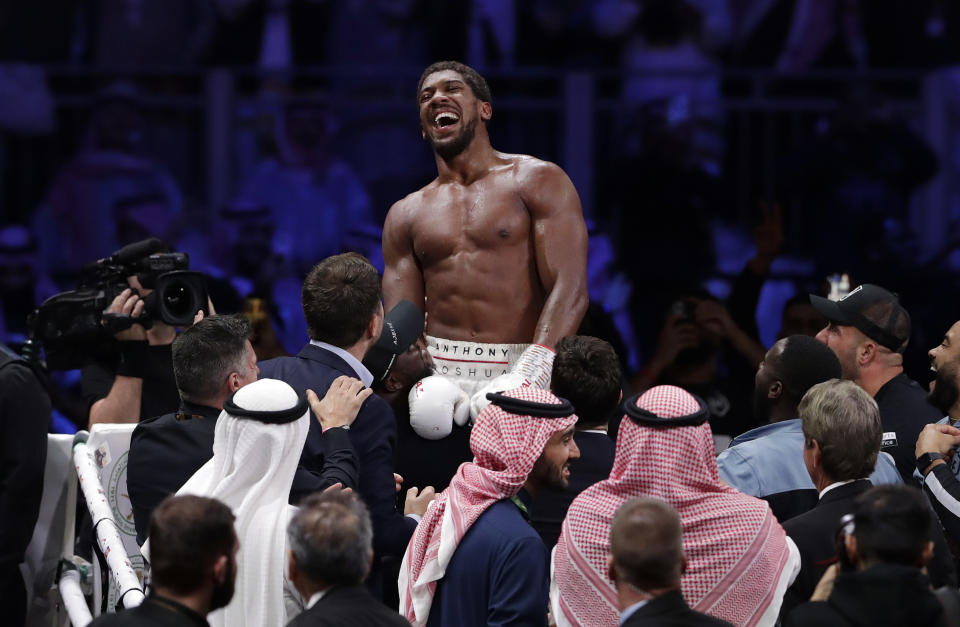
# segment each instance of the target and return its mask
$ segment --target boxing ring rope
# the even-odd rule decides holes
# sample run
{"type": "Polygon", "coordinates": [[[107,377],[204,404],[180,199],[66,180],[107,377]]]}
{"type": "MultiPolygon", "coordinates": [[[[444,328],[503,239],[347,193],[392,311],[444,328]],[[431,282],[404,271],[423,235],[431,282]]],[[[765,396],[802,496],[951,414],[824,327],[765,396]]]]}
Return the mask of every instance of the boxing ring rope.
{"type": "Polygon", "coordinates": [[[74,567],[64,567],[59,582],[59,591],[63,605],[67,612],[71,624],[75,627],[86,627],[93,619],[80,585],[80,576],[78,570],[74,567]]]}
{"type": "Polygon", "coordinates": [[[93,460],[86,443],[89,433],[81,430],[75,435],[73,447],[73,460],[84,497],[91,516],[98,543],[119,590],[118,602],[122,601],[124,608],[130,608],[140,605],[144,599],[144,593],[139,580],[126,553],[93,460]]]}

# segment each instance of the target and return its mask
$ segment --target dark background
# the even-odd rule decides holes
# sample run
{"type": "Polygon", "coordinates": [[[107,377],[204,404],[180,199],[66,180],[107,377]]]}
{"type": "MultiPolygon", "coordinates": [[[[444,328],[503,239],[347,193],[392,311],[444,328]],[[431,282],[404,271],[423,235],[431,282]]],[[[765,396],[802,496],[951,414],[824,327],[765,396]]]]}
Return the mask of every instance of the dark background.
{"type": "MultiPolygon", "coordinates": [[[[842,272],[896,291],[914,318],[907,372],[926,385],[927,352],[958,317],[957,284],[960,190],[955,182],[960,78],[951,68],[960,58],[960,5],[950,1],[738,0],[500,0],[496,1],[374,0],[38,0],[0,4],[0,254],[4,341],[21,342],[23,313],[54,292],[74,288],[79,264],[106,255],[135,236],[153,234],[191,255],[193,266],[225,280],[241,298],[287,277],[294,285],[309,263],[341,250],[358,249],[376,260],[382,218],[391,204],[435,177],[434,159],[420,138],[414,92],[421,69],[437,59],[462,59],[485,75],[493,91],[492,143],[500,151],[531,154],[561,164],[578,187],[591,231],[590,290],[595,306],[617,324],[630,370],[639,370],[653,349],[663,311],[674,293],[702,285],[722,299],[755,251],[754,230],[774,204],[782,209],[782,241],[758,301],[758,337],[767,347],[776,339],[783,302],[795,294],[822,290],[827,275],[842,272]],[[324,243],[311,247],[281,239],[313,216],[324,216],[324,243]],[[289,144],[304,146],[305,161],[291,157],[289,144]],[[117,130],[121,147],[104,140],[117,130]]],[[[271,314],[293,339],[298,312],[284,312],[278,295],[271,314]]],[[[226,294],[221,310],[240,307],[226,294]]]]}

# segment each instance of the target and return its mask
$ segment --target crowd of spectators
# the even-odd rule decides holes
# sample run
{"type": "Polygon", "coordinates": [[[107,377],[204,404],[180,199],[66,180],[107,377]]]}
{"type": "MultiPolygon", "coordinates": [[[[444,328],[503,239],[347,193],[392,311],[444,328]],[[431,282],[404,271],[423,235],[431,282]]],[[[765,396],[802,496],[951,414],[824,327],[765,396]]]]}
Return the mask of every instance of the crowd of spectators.
{"type": "MultiPolygon", "coordinates": [[[[136,422],[129,453],[128,486],[138,540],[153,570],[152,588],[144,606],[99,618],[98,625],[144,624],[166,610],[224,625],[340,625],[346,616],[372,624],[542,624],[573,625],[656,624],[804,624],[814,616],[840,624],[894,624],[908,614],[920,624],[940,624],[957,595],[956,562],[960,481],[955,470],[960,379],[954,324],[929,354],[936,376],[928,395],[904,374],[899,359],[912,334],[910,316],[895,295],[877,285],[863,284],[836,301],[809,294],[809,303],[827,321],[816,336],[789,334],[767,350],[755,372],[750,419],[759,425],[726,442],[713,429],[716,412],[695,382],[653,380],[648,390],[631,390],[612,344],[588,335],[567,336],[557,344],[550,391],[523,387],[496,395],[471,425],[455,419],[459,396],[434,383],[427,401],[417,389],[437,376],[423,337],[423,313],[406,302],[384,313],[377,269],[358,252],[329,256],[311,269],[302,287],[308,341],[296,355],[258,361],[247,316],[199,312],[183,332],[171,328],[163,375],[136,368],[150,344],[139,325],[116,333],[120,364],[104,391],[123,402],[90,405],[90,423],[136,422]],[[906,607],[867,611],[883,586],[915,589],[906,607]],[[148,381],[177,404],[160,415],[147,396],[148,381]],[[417,423],[441,424],[450,421],[440,437],[418,430],[417,423]]],[[[19,433],[15,483],[37,496],[37,487],[22,477],[42,456],[21,444],[42,437],[28,431],[50,413],[43,375],[12,355],[0,369],[24,393],[3,402],[7,433],[19,433]]],[[[20,502],[5,533],[5,565],[21,560],[24,530],[37,513],[20,502]]],[[[138,318],[140,297],[126,290],[113,301],[138,318]]],[[[693,312],[705,304],[722,309],[716,299],[693,296],[693,312]]]]}
{"type": "MultiPolygon", "coordinates": [[[[10,592],[13,625],[25,621],[20,563],[40,506],[46,434],[120,423],[133,424],[126,478],[136,535],[150,564],[151,588],[143,606],[100,617],[94,624],[329,625],[726,625],[943,625],[960,610],[960,321],[943,330],[942,318],[960,313],[947,295],[935,313],[894,254],[912,192],[938,170],[936,156],[914,133],[853,91],[823,132],[785,158],[777,189],[817,208],[802,220],[763,202],[752,245],[718,289],[713,216],[729,204],[724,169],[732,139],[722,105],[724,64],[753,64],[786,72],[828,67],[880,67],[953,61],[951,47],[938,45],[959,22],[946,2],[904,12],[905,28],[925,28],[928,56],[896,55],[878,15],[892,3],[669,0],[324,2],[303,0],[103,1],[67,5],[50,24],[69,45],[16,41],[11,19],[39,21],[40,4],[0,11],[0,90],[17,84],[22,102],[44,101],[44,77],[7,71],[5,48],[20,44],[22,62],[83,63],[116,71],[164,62],[181,70],[243,64],[265,72],[258,103],[270,112],[253,150],[239,138],[238,174],[222,207],[203,207],[170,138],[164,145],[149,94],[131,82],[111,82],[91,91],[83,132],[30,206],[6,211],[14,194],[0,193],[0,433],[0,589],[10,592]],[[406,301],[385,312],[381,289],[383,204],[412,191],[423,175],[417,159],[416,127],[376,106],[390,88],[338,73],[300,88],[284,76],[308,64],[421,66],[438,57],[460,57],[482,69],[619,67],[617,145],[605,155],[591,228],[590,307],[578,333],[557,342],[550,390],[505,389],[471,422],[462,392],[440,376],[425,346],[423,313],[406,301]],[[103,315],[134,322],[84,346],[83,368],[48,373],[35,358],[36,305],[89,279],[88,264],[148,237],[159,237],[205,275],[208,299],[190,324],[144,323],[153,289],[136,275],[104,304],[103,315]],[[804,276],[791,276],[775,343],[762,340],[759,305],[785,253],[810,260],[804,276]],[[814,237],[788,238],[799,222],[824,225],[814,237]],[[919,381],[926,349],[934,378],[927,391],[919,381]],[[852,271],[852,279],[819,281],[829,271],[852,271]]],[[[0,167],[20,156],[16,133],[45,126],[43,110],[0,103],[0,167]]],[[[540,132],[508,117],[502,128],[527,141],[540,132]]]]}

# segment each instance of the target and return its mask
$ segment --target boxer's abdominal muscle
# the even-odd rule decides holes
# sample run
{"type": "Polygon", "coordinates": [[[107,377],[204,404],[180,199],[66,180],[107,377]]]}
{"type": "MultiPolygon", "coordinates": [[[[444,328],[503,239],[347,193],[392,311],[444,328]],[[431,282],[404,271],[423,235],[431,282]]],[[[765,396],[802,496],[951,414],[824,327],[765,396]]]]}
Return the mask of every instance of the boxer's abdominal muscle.
{"type": "Polygon", "coordinates": [[[470,186],[443,186],[426,194],[412,226],[414,250],[422,271],[426,290],[429,334],[441,338],[490,343],[528,343],[532,340],[546,297],[536,270],[529,212],[506,181],[497,181],[498,176],[491,176],[470,186]]]}

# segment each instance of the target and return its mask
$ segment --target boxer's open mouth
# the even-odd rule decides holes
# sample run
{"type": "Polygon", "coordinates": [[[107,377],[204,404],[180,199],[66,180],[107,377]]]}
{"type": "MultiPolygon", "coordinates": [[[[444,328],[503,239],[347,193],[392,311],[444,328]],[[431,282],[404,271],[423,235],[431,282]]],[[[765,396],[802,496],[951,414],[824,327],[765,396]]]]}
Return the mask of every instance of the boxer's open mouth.
{"type": "Polygon", "coordinates": [[[460,118],[456,113],[449,111],[442,111],[437,113],[434,119],[435,126],[438,128],[443,128],[457,123],[460,118]]]}

